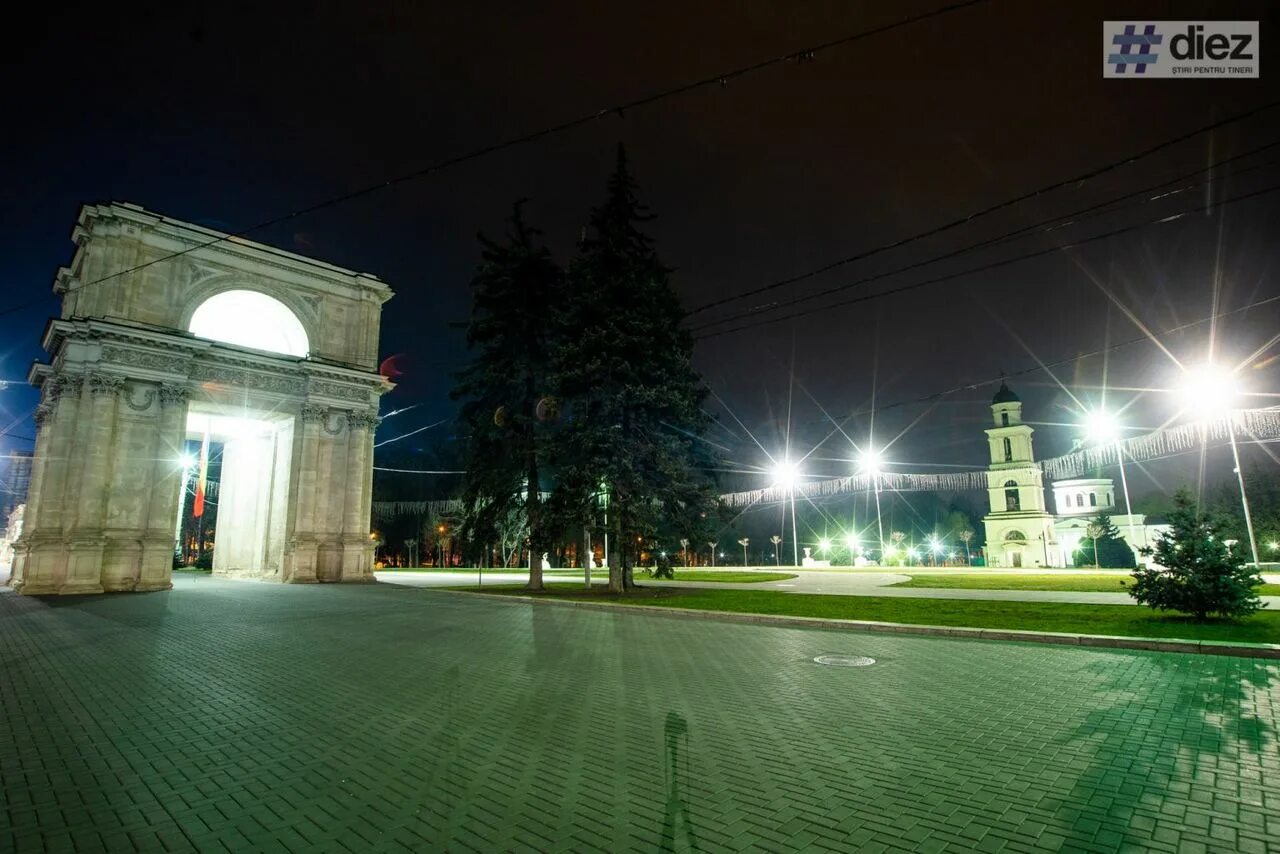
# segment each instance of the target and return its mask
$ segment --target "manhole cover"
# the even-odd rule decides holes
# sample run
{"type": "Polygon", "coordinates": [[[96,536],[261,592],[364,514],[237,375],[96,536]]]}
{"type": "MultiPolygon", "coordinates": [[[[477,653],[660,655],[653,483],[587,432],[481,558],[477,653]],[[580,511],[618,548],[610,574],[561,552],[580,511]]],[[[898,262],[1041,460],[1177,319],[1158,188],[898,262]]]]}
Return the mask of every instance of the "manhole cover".
{"type": "Polygon", "coordinates": [[[875,664],[875,659],[864,656],[843,655],[837,654],[815,656],[814,661],[819,664],[832,666],[849,667],[860,667],[869,666],[875,664]]]}

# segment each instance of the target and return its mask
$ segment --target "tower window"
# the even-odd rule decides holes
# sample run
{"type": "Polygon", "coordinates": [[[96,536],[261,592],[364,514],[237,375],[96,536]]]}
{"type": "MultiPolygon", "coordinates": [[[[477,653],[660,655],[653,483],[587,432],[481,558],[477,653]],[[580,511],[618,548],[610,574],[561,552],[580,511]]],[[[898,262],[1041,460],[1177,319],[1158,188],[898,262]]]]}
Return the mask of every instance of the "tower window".
{"type": "Polygon", "coordinates": [[[1011,440],[1007,437],[1002,440],[1003,441],[1004,461],[1009,462],[1013,461],[1013,456],[1011,440]]]}
{"type": "Polygon", "coordinates": [[[1084,503],[1083,494],[1076,494],[1076,507],[1083,507],[1084,503]]]}
{"type": "Polygon", "coordinates": [[[1007,411],[1001,413],[1001,425],[1006,427],[1009,426],[1009,414],[1007,411]]]}
{"type": "Polygon", "coordinates": [[[1019,492],[1016,481],[1010,480],[1005,483],[1005,490],[1006,512],[1014,512],[1020,510],[1019,492]]]}
{"type": "Polygon", "coordinates": [[[1090,506],[1097,506],[1097,495],[1094,493],[1089,493],[1089,500],[1090,506]]]}

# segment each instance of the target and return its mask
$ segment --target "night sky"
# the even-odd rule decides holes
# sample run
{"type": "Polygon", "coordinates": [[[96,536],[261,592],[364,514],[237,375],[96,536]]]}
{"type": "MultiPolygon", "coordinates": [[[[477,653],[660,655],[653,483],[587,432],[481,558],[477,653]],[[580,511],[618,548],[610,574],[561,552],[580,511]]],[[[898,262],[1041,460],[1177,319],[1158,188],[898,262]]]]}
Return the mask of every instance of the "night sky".
{"type": "MultiPolygon", "coordinates": [[[[1280,98],[1270,51],[1276,14],[1266,3],[987,3],[601,120],[251,235],[258,240],[382,277],[398,292],[383,314],[383,349],[405,372],[383,409],[422,405],[383,424],[381,437],[452,415],[450,372],[459,368],[478,230],[495,235],[518,197],[563,262],[603,190],[618,141],[625,143],[653,221],[649,228],[688,308],[799,274],[1138,152],[1196,128],[1280,98]],[[1100,68],[1103,19],[1261,19],[1263,80],[1103,80],[1100,68]]],[[[44,323],[57,310],[49,282],[72,254],[68,234],[80,202],[119,199],[222,230],[236,230],[530,130],[943,5],[935,2],[694,3],[203,4],[188,11],[179,4],[44,4],[43,15],[0,36],[7,67],[0,97],[0,310],[49,293],[39,305],[0,316],[0,372],[6,449],[29,447],[34,392],[21,386],[44,323]]],[[[893,403],[1075,356],[1136,335],[1185,323],[1277,294],[1280,192],[1074,249],[893,296],[699,341],[695,360],[713,391],[771,451],[785,442],[789,398],[794,446],[802,453],[828,433],[832,415],[893,403]]],[[[1134,164],[863,262],[697,316],[699,322],[889,270],[1160,182],[1280,139],[1280,108],[1184,142],[1134,164]]],[[[1182,193],[1130,200],[1114,212],[852,290],[843,296],[883,290],[1164,216],[1214,200],[1280,186],[1280,146],[1176,185],[1182,193]]],[[[888,455],[925,471],[984,464],[990,384],[926,405],[886,408],[875,423],[885,441],[914,423],[888,455]]],[[[1010,381],[1026,402],[1040,456],[1068,450],[1071,399],[1043,372],[1010,381]]],[[[1280,331],[1280,302],[1229,316],[1216,328],[1220,359],[1235,365],[1280,331]]],[[[1117,389],[1169,388],[1175,365],[1152,344],[1115,350],[1104,369],[1117,389]]],[[[1168,394],[1121,390],[1108,396],[1136,426],[1159,427],[1175,410],[1168,394]]],[[[738,468],[767,462],[723,407],[711,403],[726,427],[713,432],[738,468]]],[[[1241,384],[1262,394],[1280,392],[1280,348],[1271,347],[1242,368],[1241,384]]],[[[1105,360],[1093,356],[1056,369],[1058,380],[1096,400],[1105,360]]],[[[1197,362],[1208,352],[1207,325],[1163,339],[1178,360],[1197,362]]],[[[812,471],[843,475],[852,450],[839,436],[813,454],[812,471]]],[[[1174,484],[1188,471],[1183,459],[1132,476],[1136,493],[1174,484]]],[[[845,426],[856,439],[867,434],[865,416],[845,426]]],[[[1274,405],[1275,396],[1254,396],[1247,405],[1274,405]]]]}

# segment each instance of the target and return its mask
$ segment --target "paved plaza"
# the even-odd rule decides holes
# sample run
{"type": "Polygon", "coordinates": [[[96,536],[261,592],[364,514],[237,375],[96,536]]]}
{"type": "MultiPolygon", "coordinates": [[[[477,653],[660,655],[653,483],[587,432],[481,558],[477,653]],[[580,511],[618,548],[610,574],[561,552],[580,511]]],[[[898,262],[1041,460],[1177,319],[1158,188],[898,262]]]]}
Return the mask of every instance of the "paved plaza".
{"type": "Polygon", "coordinates": [[[531,604],[391,585],[283,586],[183,577],[166,593],[44,599],[0,593],[0,851],[506,850],[1169,851],[1263,851],[1280,836],[1279,666],[1263,660],[769,627],[531,604]],[[812,660],[823,653],[871,656],[868,667],[820,666],[812,660]]]}

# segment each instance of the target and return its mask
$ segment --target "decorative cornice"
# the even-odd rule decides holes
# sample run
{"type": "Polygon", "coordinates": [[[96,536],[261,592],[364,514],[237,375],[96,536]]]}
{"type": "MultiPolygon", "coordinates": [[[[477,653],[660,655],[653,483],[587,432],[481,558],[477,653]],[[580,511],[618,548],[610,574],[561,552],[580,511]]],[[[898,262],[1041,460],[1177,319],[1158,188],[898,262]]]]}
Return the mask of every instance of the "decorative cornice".
{"type": "Polygon", "coordinates": [[[107,362],[150,370],[170,372],[185,372],[185,358],[188,354],[184,352],[178,357],[171,353],[143,351],[129,348],[104,345],[102,349],[102,359],[107,362]]]}
{"type": "Polygon", "coordinates": [[[303,395],[306,391],[306,383],[300,377],[267,373],[260,371],[239,370],[221,365],[194,363],[191,368],[189,375],[191,379],[198,381],[208,381],[244,387],[255,390],[287,395],[303,395]]]}
{"type": "Polygon", "coordinates": [[[371,385],[362,385],[348,384],[312,379],[310,389],[313,394],[344,400],[356,402],[368,402],[370,392],[381,389],[371,385]]]}

